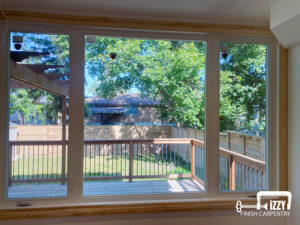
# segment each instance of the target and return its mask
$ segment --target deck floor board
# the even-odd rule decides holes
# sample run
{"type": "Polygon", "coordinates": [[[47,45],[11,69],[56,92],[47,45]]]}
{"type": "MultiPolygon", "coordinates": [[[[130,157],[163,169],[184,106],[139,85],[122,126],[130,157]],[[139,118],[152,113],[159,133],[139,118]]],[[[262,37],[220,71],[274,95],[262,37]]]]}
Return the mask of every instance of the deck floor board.
{"type": "MultiPolygon", "coordinates": [[[[203,191],[200,187],[190,179],[180,179],[178,180],[153,180],[137,181],[129,182],[125,181],[95,182],[84,182],[83,187],[83,195],[87,196],[104,195],[144,194],[172,193],[196,192],[203,191]]],[[[12,186],[8,188],[8,198],[26,198],[49,197],[59,197],[67,195],[67,185],[53,184],[18,184],[12,186]]]]}

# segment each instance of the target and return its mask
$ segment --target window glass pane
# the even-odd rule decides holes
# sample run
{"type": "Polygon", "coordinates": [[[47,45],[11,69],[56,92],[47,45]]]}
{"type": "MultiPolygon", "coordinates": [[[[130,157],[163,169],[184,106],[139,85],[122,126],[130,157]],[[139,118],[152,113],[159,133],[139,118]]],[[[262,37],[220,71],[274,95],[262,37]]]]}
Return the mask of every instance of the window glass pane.
{"type": "Polygon", "coordinates": [[[138,113],[138,106],[124,106],[124,114],[127,115],[137,115],[138,113]]]}
{"type": "Polygon", "coordinates": [[[69,38],[65,35],[57,35],[26,33],[11,33],[10,38],[10,106],[9,129],[8,169],[7,174],[7,198],[37,198],[67,196],[67,144],[68,98],[69,46],[69,38]]]}
{"type": "Polygon", "coordinates": [[[266,90],[267,84],[267,46],[263,44],[249,44],[221,43],[220,62],[220,142],[219,159],[220,191],[249,191],[266,189],[266,142],[267,94],[266,90]]]}
{"type": "Polygon", "coordinates": [[[85,124],[84,133],[85,137],[84,152],[84,174],[83,195],[108,195],[186,192],[204,191],[205,183],[204,119],[206,42],[197,41],[175,41],[101,37],[97,36],[86,36],[85,65],[85,124]]]}

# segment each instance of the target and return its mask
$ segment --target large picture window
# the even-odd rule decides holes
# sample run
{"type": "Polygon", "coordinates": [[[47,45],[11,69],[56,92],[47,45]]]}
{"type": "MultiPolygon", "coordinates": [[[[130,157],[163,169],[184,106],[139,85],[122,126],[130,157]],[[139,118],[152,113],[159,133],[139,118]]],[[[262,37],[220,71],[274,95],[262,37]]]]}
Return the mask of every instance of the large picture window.
{"type": "Polygon", "coordinates": [[[9,63],[8,74],[9,88],[6,100],[9,113],[7,117],[8,130],[7,147],[1,154],[4,158],[5,182],[2,188],[4,204],[11,206],[32,198],[37,205],[45,198],[57,200],[61,203],[86,202],[117,202],[121,199],[125,201],[183,199],[198,199],[202,197],[230,196],[234,191],[244,195],[261,190],[273,190],[275,185],[275,128],[275,69],[271,69],[269,65],[275,65],[274,50],[271,39],[257,37],[250,41],[247,37],[233,36],[231,41],[228,37],[201,34],[145,33],[141,32],[133,35],[124,31],[109,31],[105,30],[89,32],[68,30],[68,35],[58,34],[11,32],[9,39],[9,63]]]}
{"type": "Polygon", "coordinates": [[[85,84],[85,118],[86,124],[84,129],[85,141],[84,147],[83,190],[83,195],[112,195],[199,192],[205,191],[205,152],[204,148],[205,116],[205,77],[206,43],[199,41],[174,41],[147,39],[116,38],[93,36],[87,36],[85,54],[86,65],[85,84]]]}

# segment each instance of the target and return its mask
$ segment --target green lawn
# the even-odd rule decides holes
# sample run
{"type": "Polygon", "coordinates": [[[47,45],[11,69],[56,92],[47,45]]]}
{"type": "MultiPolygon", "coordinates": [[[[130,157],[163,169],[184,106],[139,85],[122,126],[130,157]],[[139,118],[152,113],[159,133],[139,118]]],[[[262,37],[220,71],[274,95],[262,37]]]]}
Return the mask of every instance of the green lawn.
{"type": "MultiPolygon", "coordinates": [[[[27,157],[29,156],[14,158],[12,166],[12,174],[13,180],[42,179],[57,179],[61,178],[62,166],[62,156],[40,156],[35,156],[27,157]]],[[[190,163],[186,162],[183,158],[172,152],[168,152],[168,153],[156,155],[135,155],[133,158],[133,176],[142,175],[152,175],[187,174],[191,173],[191,167],[190,163]]],[[[88,156],[84,158],[84,177],[94,177],[117,176],[128,176],[129,172],[129,155],[100,156],[94,155],[96,156],[88,156]]]]}

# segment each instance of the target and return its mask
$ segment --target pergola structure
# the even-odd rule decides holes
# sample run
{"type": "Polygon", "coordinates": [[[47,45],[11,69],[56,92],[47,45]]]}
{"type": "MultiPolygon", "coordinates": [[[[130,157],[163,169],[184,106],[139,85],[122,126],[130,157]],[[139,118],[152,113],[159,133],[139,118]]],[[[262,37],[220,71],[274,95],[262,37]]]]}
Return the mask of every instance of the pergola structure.
{"type": "MultiPolygon", "coordinates": [[[[69,81],[60,79],[60,78],[68,76],[68,74],[58,73],[46,73],[46,71],[50,69],[63,68],[65,65],[57,65],[35,64],[21,64],[22,61],[31,57],[37,57],[50,55],[50,53],[46,52],[15,51],[10,51],[10,84],[11,88],[30,89],[40,89],[61,97],[62,99],[62,161],[65,162],[66,154],[66,109],[67,97],[69,94],[69,81]]],[[[62,174],[65,175],[65,165],[63,162],[62,170],[62,174]]],[[[65,181],[65,177],[62,177],[62,183],[66,182],[65,181]]]]}

